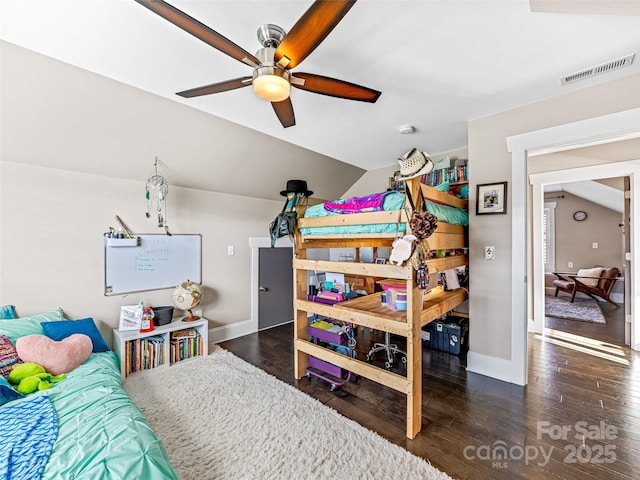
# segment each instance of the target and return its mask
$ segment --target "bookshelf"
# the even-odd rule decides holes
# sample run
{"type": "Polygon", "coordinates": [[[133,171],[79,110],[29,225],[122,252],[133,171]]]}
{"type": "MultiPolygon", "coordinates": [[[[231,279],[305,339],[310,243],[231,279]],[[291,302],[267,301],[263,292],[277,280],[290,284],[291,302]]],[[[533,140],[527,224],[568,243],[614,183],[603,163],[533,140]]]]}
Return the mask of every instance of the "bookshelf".
{"type": "Polygon", "coordinates": [[[204,319],[188,322],[178,319],[168,324],[156,327],[153,332],[125,331],[113,330],[113,345],[120,364],[120,373],[123,378],[137,371],[158,368],[164,368],[174,364],[194,357],[208,355],[208,320],[204,319]]]}
{"type": "MultiPolygon", "coordinates": [[[[468,177],[467,162],[463,164],[457,165],[445,168],[434,170],[430,173],[420,177],[420,183],[430,186],[436,186],[449,181],[450,189],[458,194],[461,187],[468,184],[468,177]]],[[[394,177],[390,177],[388,187],[390,189],[404,192],[405,186],[405,181],[396,181],[394,177]]]]}
{"type": "Polygon", "coordinates": [[[467,164],[465,164],[442,169],[433,170],[432,172],[421,177],[421,183],[431,186],[436,186],[446,182],[450,182],[450,184],[466,184],[468,180],[467,164]]]}

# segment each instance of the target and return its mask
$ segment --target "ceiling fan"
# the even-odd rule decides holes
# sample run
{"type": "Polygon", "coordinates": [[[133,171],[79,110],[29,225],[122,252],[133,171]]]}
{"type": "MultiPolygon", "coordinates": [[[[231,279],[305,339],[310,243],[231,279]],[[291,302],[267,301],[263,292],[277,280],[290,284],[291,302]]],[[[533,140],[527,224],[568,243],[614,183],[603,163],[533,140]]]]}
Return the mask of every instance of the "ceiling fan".
{"type": "Polygon", "coordinates": [[[324,76],[308,73],[292,73],[291,69],[299,65],[324,39],[334,28],[354,4],[356,0],[316,0],[291,29],[288,34],[279,26],[268,24],[262,25],[258,30],[258,39],[263,46],[254,56],[217,32],[173,6],[161,0],[135,0],[139,3],[177,26],[215,48],[237,60],[253,67],[253,76],[246,76],[178,92],[177,95],[188,98],[222,92],[253,85],[254,93],[260,98],[270,102],[279,120],[285,128],[295,125],[295,118],[293,108],[289,94],[291,86],[311,92],[352,100],[374,103],[382,92],[348,82],[324,76]]]}

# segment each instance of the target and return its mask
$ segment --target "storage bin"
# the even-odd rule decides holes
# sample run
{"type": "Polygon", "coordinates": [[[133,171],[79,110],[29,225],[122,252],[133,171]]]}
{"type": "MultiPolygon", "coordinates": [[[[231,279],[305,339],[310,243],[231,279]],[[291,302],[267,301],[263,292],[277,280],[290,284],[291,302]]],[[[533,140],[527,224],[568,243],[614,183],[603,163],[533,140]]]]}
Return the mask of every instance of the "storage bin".
{"type": "Polygon", "coordinates": [[[381,302],[389,308],[395,310],[407,310],[407,293],[406,288],[399,289],[385,285],[383,285],[384,300],[381,296],[381,302]]]}
{"type": "Polygon", "coordinates": [[[321,371],[329,374],[339,379],[344,376],[345,372],[341,367],[335,365],[324,361],[316,357],[309,355],[308,360],[308,367],[315,368],[321,371]]]}
{"type": "Polygon", "coordinates": [[[171,323],[173,316],[174,306],[161,306],[159,307],[153,307],[152,309],[154,314],[154,318],[153,320],[154,326],[160,326],[165,325],[171,323]]]}
{"type": "MultiPolygon", "coordinates": [[[[308,327],[308,334],[312,342],[317,343],[319,342],[328,344],[328,347],[337,351],[347,348],[348,340],[348,336],[346,330],[342,327],[335,325],[330,321],[326,320],[319,320],[311,323],[308,327]]],[[[309,354],[308,361],[308,366],[329,374],[339,379],[344,377],[348,372],[340,367],[313,356],[309,354]]]]}
{"type": "Polygon", "coordinates": [[[467,318],[449,317],[445,322],[435,321],[431,322],[422,328],[421,337],[423,341],[423,345],[430,348],[458,355],[467,351],[468,347],[468,337],[469,323],[467,318]]]}

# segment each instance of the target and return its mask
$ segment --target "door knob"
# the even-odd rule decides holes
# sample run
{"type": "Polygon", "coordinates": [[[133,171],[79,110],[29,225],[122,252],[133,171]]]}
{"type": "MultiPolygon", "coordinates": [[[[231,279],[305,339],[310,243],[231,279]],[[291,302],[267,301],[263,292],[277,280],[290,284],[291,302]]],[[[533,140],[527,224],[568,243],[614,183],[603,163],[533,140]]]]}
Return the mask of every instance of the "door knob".
{"type": "Polygon", "coordinates": [[[268,288],[264,286],[260,286],[259,289],[259,291],[267,291],[268,289],[268,288]]]}

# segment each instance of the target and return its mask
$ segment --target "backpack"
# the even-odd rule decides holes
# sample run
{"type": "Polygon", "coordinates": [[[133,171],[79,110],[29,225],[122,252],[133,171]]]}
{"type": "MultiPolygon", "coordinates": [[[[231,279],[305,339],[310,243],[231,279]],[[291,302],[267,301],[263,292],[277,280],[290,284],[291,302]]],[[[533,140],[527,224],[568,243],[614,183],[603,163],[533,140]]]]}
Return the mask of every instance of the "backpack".
{"type": "Polygon", "coordinates": [[[269,231],[271,240],[271,247],[274,247],[277,239],[288,235],[294,245],[293,249],[295,254],[295,232],[297,217],[296,211],[292,208],[287,209],[287,206],[290,200],[286,200],[282,210],[271,223],[269,227],[269,231]]]}

